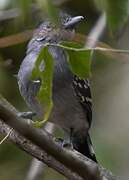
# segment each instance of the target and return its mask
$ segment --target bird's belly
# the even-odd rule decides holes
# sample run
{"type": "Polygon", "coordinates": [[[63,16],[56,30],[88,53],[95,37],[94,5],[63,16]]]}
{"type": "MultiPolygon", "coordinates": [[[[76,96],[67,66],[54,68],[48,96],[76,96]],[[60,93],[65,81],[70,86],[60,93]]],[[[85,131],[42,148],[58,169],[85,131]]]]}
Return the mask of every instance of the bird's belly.
{"type": "Polygon", "coordinates": [[[72,87],[68,87],[70,88],[66,88],[57,94],[55,95],[53,99],[54,103],[53,109],[50,117],[50,121],[54,123],[64,129],[65,131],[69,132],[72,130],[70,129],[75,129],[75,131],[80,131],[83,129],[85,129],[86,132],[88,128],[89,128],[87,123],[85,115],[81,106],[74,94],[73,91],[74,91],[72,87]]]}

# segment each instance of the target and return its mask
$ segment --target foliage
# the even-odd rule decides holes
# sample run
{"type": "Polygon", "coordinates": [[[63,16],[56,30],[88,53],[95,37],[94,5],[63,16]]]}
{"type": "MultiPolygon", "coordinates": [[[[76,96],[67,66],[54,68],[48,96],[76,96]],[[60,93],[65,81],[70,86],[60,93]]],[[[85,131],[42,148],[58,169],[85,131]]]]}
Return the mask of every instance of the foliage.
{"type": "Polygon", "coordinates": [[[37,126],[41,126],[45,121],[47,121],[51,111],[52,105],[52,84],[53,76],[54,62],[52,57],[50,53],[49,52],[47,47],[44,47],[39,54],[39,55],[36,61],[35,66],[32,72],[32,79],[40,79],[41,83],[41,86],[39,92],[37,96],[38,100],[42,105],[44,114],[43,121],[38,122],[37,121],[35,125],[37,126]]]}
{"type": "Polygon", "coordinates": [[[114,34],[115,35],[120,28],[121,30],[129,18],[129,0],[122,0],[124,1],[119,0],[115,1],[111,0],[95,0],[96,3],[99,8],[105,12],[106,12],[109,28],[111,29],[114,34]]]}

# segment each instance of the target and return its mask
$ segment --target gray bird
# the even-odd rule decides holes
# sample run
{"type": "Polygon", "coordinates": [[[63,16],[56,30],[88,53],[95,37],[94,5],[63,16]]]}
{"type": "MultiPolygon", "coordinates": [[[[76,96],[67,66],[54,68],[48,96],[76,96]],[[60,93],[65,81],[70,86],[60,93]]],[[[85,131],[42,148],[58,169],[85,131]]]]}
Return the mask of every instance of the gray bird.
{"type": "MultiPolygon", "coordinates": [[[[96,162],[97,162],[92,146],[91,140],[89,134],[89,129],[91,125],[92,117],[92,101],[90,89],[90,85],[89,80],[82,79],[72,74],[67,63],[67,55],[64,49],[58,47],[50,46],[49,49],[50,54],[52,55],[55,61],[54,73],[53,82],[53,103],[54,105],[51,114],[49,118],[49,122],[51,122],[57,125],[62,128],[67,135],[72,143],[74,149],[78,151],[91,159],[96,162]]],[[[33,112],[26,112],[20,113],[20,116],[27,118],[32,118],[33,115],[36,115],[38,117],[43,117],[43,108],[37,100],[36,96],[42,83],[40,79],[37,79],[33,81],[30,79],[32,70],[33,70],[36,59],[41,49],[47,43],[54,43],[56,44],[68,38],[63,36],[62,31],[67,29],[69,31],[73,33],[75,32],[74,27],[84,18],[81,16],[72,17],[63,14],[61,21],[62,23],[60,27],[61,32],[60,30],[55,28],[57,27],[49,21],[44,22],[37,30],[28,45],[26,55],[20,67],[18,74],[18,83],[20,92],[25,101],[28,106],[33,112]]]]}

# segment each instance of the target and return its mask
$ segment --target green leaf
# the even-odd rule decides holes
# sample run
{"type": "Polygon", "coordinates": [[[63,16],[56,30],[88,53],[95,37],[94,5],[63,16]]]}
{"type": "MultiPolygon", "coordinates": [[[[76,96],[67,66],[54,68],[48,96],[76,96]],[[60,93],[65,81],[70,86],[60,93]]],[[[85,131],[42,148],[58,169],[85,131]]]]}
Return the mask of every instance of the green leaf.
{"type": "Polygon", "coordinates": [[[102,8],[106,13],[107,14],[107,18],[109,26],[111,29],[113,33],[115,33],[122,28],[122,27],[127,21],[129,17],[129,0],[116,0],[118,1],[112,0],[94,0],[96,1],[98,6],[102,8]]]}
{"type": "Polygon", "coordinates": [[[73,73],[80,77],[81,78],[88,78],[90,76],[91,72],[91,50],[85,50],[77,51],[71,50],[67,50],[69,56],[68,61],[71,69],[73,73]]]}
{"type": "Polygon", "coordinates": [[[54,62],[52,57],[48,51],[48,47],[46,46],[41,50],[39,55],[36,61],[35,66],[32,72],[32,79],[36,79],[40,78],[42,83],[41,82],[41,86],[37,96],[39,102],[43,108],[44,115],[43,120],[44,121],[37,122],[36,121],[35,126],[39,126],[43,124],[44,122],[48,120],[52,107],[53,103],[52,102],[52,84],[53,78],[54,62]]]}
{"type": "Polygon", "coordinates": [[[91,61],[92,49],[82,48],[81,47],[83,46],[77,43],[69,42],[63,42],[63,45],[66,45],[62,47],[65,47],[63,48],[67,51],[68,55],[68,62],[70,66],[70,68],[73,73],[81,78],[88,78],[91,74],[91,61]]]}

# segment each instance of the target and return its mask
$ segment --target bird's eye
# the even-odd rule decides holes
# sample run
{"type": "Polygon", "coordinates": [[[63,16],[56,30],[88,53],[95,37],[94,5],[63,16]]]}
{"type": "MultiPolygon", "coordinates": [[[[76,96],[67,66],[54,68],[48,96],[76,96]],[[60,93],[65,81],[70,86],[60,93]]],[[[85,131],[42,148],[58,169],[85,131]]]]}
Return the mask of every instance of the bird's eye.
{"type": "Polygon", "coordinates": [[[72,19],[68,17],[64,20],[64,24],[69,22],[69,21],[72,19]]]}

